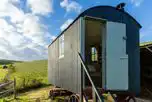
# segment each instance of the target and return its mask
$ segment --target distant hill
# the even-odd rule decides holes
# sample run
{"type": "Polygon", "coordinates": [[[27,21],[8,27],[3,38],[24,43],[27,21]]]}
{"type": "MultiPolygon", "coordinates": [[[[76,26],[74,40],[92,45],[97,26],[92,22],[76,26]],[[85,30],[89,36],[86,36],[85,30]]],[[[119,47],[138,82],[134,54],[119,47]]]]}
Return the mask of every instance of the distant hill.
{"type": "Polygon", "coordinates": [[[9,60],[4,59],[0,59],[0,65],[7,64],[12,64],[18,62],[23,62],[21,61],[9,60]]]}
{"type": "Polygon", "coordinates": [[[16,72],[24,73],[29,72],[38,72],[43,73],[44,76],[46,76],[47,72],[47,60],[36,60],[34,61],[27,61],[20,63],[16,62],[15,64],[16,68],[16,72]]]}

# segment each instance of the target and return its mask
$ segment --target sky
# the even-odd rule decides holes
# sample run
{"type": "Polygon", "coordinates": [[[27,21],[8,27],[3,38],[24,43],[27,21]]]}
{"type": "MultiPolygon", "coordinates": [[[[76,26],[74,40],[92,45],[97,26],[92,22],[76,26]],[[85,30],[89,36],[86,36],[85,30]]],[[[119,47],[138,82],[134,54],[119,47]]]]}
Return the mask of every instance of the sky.
{"type": "Polygon", "coordinates": [[[48,51],[48,45],[67,27],[79,14],[85,10],[94,6],[102,5],[106,5],[115,6],[121,2],[125,2],[126,3],[125,10],[126,11],[134,17],[142,26],[141,30],[140,31],[140,42],[152,41],[152,1],[150,0],[0,0],[0,59],[25,60],[23,61],[34,60],[47,59],[48,51]]]}

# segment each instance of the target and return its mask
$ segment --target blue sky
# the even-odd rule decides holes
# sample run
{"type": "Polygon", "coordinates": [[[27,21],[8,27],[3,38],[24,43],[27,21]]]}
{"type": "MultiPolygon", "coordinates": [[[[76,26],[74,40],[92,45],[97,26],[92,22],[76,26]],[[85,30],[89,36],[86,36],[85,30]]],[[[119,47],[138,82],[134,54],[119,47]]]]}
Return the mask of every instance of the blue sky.
{"type": "Polygon", "coordinates": [[[46,59],[47,57],[48,52],[47,51],[47,47],[55,37],[59,35],[61,31],[67,27],[80,13],[89,8],[95,6],[102,5],[106,5],[115,6],[119,3],[122,2],[126,2],[125,11],[129,12],[142,26],[142,28],[140,31],[140,41],[143,42],[148,41],[152,41],[152,12],[152,1],[150,0],[1,0],[0,3],[0,59],[6,59],[25,60],[29,60],[46,59]]]}
{"type": "Polygon", "coordinates": [[[65,23],[68,19],[72,19],[74,20],[80,13],[89,8],[94,6],[103,5],[108,5],[115,6],[119,3],[121,2],[125,2],[127,5],[125,6],[125,10],[131,14],[142,26],[142,29],[140,31],[140,41],[143,42],[148,41],[152,41],[152,18],[151,20],[152,16],[152,1],[148,0],[92,0],[94,1],[90,0],[68,0],[70,5],[70,2],[76,2],[82,7],[80,12],[75,11],[74,9],[68,12],[66,10],[66,6],[65,8],[61,7],[60,3],[64,1],[57,0],[53,2],[53,9],[54,9],[53,13],[49,18],[44,20],[45,21],[47,25],[56,24],[52,26],[49,26],[53,28],[50,28],[50,32],[56,36],[62,31],[59,29],[63,23],[65,23]],[[50,21],[50,23],[49,24],[46,22],[50,21]],[[51,30],[52,29],[54,30],[51,30]]]}

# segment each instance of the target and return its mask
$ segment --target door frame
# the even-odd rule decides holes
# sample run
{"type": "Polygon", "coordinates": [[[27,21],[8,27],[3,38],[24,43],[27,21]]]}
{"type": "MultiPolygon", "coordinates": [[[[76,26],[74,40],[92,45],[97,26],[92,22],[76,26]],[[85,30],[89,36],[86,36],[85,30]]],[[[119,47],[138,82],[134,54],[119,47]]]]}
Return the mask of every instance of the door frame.
{"type": "MultiPolygon", "coordinates": [[[[105,74],[106,70],[106,24],[107,20],[105,19],[100,18],[96,17],[88,16],[83,16],[85,17],[81,17],[80,20],[81,24],[80,22],[80,30],[81,28],[80,32],[81,30],[80,39],[80,47],[81,51],[80,54],[81,52],[83,59],[84,57],[84,62],[85,60],[85,20],[88,19],[98,21],[102,23],[103,23],[103,25],[105,26],[101,27],[102,32],[101,36],[102,38],[101,37],[102,41],[102,48],[101,52],[102,50],[101,54],[102,52],[102,57],[101,62],[102,60],[101,64],[102,62],[101,70],[102,68],[101,72],[102,78],[102,86],[100,86],[104,88],[106,85],[106,74],[105,76],[106,72],[105,74]],[[105,29],[102,29],[103,28],[105,29]]],[[[85,87],[85,75],[83,71],[83,76],[84,74],[83,79],[84,77],[83,82],[84,82],[83,85],[84,83],[83,87],[85,87]]]]}

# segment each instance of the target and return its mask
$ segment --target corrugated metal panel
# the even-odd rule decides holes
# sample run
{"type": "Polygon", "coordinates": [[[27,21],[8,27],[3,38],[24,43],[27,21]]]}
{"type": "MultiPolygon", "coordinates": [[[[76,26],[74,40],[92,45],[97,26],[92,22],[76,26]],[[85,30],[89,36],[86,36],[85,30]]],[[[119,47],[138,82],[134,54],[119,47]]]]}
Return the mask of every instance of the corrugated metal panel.
{"type": "Polygon", "coordinates": [[[67,85],[63,86],[66,88],[74,92],[78,93],[79,91],[78,89],[80,88],[77,88],[81,86],[79,84],[78,86],[78,81],[79,81],[81,80],[77,78],[80,78],[78,77],[78,73],[82,73],[80,72],[78,72],[79,66],[81,65],[78,65],[78,53],[77,55],[78,49],[79,47],[78,42],[80,42],[78,36],[79,38],[78,34],[79,36],[79,20],[73,24],[64,34],[65,38],[65,55],[64,60],[65,58],[65,63],[66,69],[65,67],[66,72],[65,72],[67,76],[66,77],[67,80],[66,81],[67,85]]]}
{"type": "Polygon", "coordinates": [[[58,65],[59,61],[58,63],[59,53],[59,43],[58,45],[59,41],[58,39],[55,43],[54,50],[55,50],[52,54],[54,53],[55,57],[54,63],[55,63],[54,69],[55,71],[54,75],[55,73],[54,77],[55,75],[55,82],[56,86],[59,86],[59,81],[60,83],[59,76],[59,63],[58,65]]]}
{"type": "Polygon", "coordinates": [[[73,41],[73,36],[72,32],[73,34],[72,30],[74,26],[75,25],[71,26],[71,28],[67,30],[64,34],[65,42],[65,51],[64,62],[65,62],[62,66],[62,68],[64,68],[64,75],[65,73],[64,77],[65,79],[63,80],[65,81],[64,84],[65,82],[64,87],[65,88],[69,90],[71,90],[71,88],[73,85],[74,80],[73,79],[73,70],[72,70],[74,66],[72,65],[73,59],[73,45],[72,47],[73,41]],[[64,67],[63,66],[64,64],[64,67]]]}
{"type": "Polygon", "coordinates": [[[48,63],[49,67],[48,66],[49,82],[50,82],[55,85],[61,87],[62,87],[68,90],[73,92],[78,93],[80,92],[80,85],[81,87],[80,80],[81,82],[80,78],[79,73],[81,74],[80,69],[80,63],[78,63],[78,51],[80,51],[80,40],[79,36],[80,32],[79,29],[80,31],[79,25],[80,27],[80,21],[78,20],[65,32],[64,33],[64,39],[65,43],[64,44],[64,56],[63,58],[59,58],[59,39],[58,39],[50,46],[49,47],[49,59],[48,63]]]}
{"type": "Polygon", "coordinates": [[[51,45],[48,49],[48,82],[51,83],[52,74],[49,72],[52,72],[51,63],[52,62],[51,51],[52,46],[51,45]]]}
{"type": "Polygon", "coordinates": [[[49,47],[49,49],[48,56],[49,54],[48,61],[48,66],[49,64],[48,69],[49,83],[53,83],[57,86],[58,86],[59,76],[58,69],[59,71],[58,66],[58,40],[53,44],[51,44],[53,45],[49,47]],[[53,73],[50,73],[51,72],[53,73]]]}

